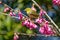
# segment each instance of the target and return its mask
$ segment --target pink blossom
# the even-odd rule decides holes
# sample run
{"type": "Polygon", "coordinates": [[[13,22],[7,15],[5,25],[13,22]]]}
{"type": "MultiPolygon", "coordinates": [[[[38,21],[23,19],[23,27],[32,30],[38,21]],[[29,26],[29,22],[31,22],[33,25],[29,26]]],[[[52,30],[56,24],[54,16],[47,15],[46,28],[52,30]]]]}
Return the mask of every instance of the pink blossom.
{"type": "Polygon", "coordinates": [[[6,10],[9,11],[10,10],[7,6],[6,10]]]}
{"type": "Polygon", "coordinates": [[[52,1],[54,5],[58,5],[59,7],[60,3],[60,0],[52,0],[52,1]]]}
{"type": "Polygon", "coordinates": [[[21,12],[19,11],[18,15],[20,20],[22,20],[23,16],[21,12]]]}
{"type": "Polygon", "coordinates": [[[11,11],[9,15],[12,16],[16,16],[16,14],[15,13],[11,11]]]}
{"type": "Polygon", "coordinates": [[[40,27],[39,32],[43,34],[44,34],[44,27],[40,27]]]}
{"type": "Polygon", "coordinates": [[[23,27],[25,24],[23,20],[22,23],[23,27]]]}
{"type": "Polygon", "coordinates": [[[33,27],[36,28],[37,28],[37,25],[35,23],[33,27]]]}
{"type": "Polygon", "coordinates": [[[22,25],[27,27],[31,30],[37,28],[37,25],[33,23],[30,21],[28,21],[28,19],[24,21],[23,20],[22,25]]]}
{"type": "Polygon", "coordinates": [[[40,21],[39,20],[39,19],[40,18],[36,19],[36,22],[40,21]]]}
{"type": "Polygon", "coordinates": [[[13,12],[9,12],[11,13],[8,15],[12,16],[13,14],[13,12]]]}
{"type": "Polygon", "coordinates": [[[42,23],[43,21],[43,19],[41,19],[40,18],[39,23],[42,23]]]}
{"type": "Polygon", "coordinates": [[[23,26],[27,24],[28,22],[28,20],[26,20],[22,22],[22,24],[23,26]]]}
{"type": "Polygon", "coordinates": [[[30,23],[28,21],[26,25],[28,28],[30,27],[30,23]]]}
{"type": "Polygon", "coordinates": [[[47,21],[45,21],[45,24],[49,24],[49,22],[47,21]]]}
{"type": "Polygon", "coordinates": [[[4,12],[6,12],[10,10],[7,6],[4,10],[4,12]]]}
{"type": "Polygon", "coordinates": [[[34,3],[31,8],[32,10],[36,11],[35,7],[34,9],[34,3]]]}
{"type": "Polygon", "coordinates": [[[40,19],[38,19],[40,18],[36,19],[36,21],[39,25],[40,23],[40,19]]]}
{"type": "Polygon", "coordinates": [[[46,12],[42,10],[40,10],[39,16],[42,17],[46,12]]]}
{"type": "Polygon", "coordinates": [[[36,21],[38,24],[42,24],[40,23],[47,21],[43,18],[40,18],[36,19],[36,21]]]}
{"type": "Polygon", "coordinates": [[[2,4],[1,0],[0,3],[1,4],[2,4]]]}
{"type": "Polygon", "coordinates": [[[39,24],[42,22],[39,18],[35,20],[37,21],[36,22],[39,24]]]}
{"type": "Polygon", "coordinates": [[[18,38],[19,38],[17,34],[15,32],[13,40],[18,40],[18,38]]]}
{"type": "Polygon", "coordinates": [[[53,35],[54,33],[51,27],[49,27],[49,24],[44,24],[41,28],[40,26],[39,32],[46,35],[53,35]]]}
{"type": "Polygon", "coordinates": [[[4,8],[4,12],[7,12],[6,8],[5,10],[4,8]]]}
{"type": "Polygon", "coordinates": [[[31,22],[30,23],[30,29],[38,28],[37,27],[37,25],[31,22]]]}
{"type": "Polygon", "coordinates": [[[33,24],[34,23],[30,22],[30,29],[33,29],[33,24]]]}

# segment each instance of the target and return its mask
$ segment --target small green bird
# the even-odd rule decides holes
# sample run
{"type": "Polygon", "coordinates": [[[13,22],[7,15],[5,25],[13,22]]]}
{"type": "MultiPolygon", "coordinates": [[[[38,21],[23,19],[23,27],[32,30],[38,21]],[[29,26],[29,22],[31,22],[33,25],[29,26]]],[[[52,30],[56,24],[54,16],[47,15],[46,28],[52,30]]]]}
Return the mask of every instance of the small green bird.
{"type": "Polygon", "coordinates": [[[30,18],[33,19],[39,18],[37,17],[39,16],[36,12],[36,8],[35,10],[34,6],[33,4],[31,8],[26,8],[25,10],[30,18]]]}

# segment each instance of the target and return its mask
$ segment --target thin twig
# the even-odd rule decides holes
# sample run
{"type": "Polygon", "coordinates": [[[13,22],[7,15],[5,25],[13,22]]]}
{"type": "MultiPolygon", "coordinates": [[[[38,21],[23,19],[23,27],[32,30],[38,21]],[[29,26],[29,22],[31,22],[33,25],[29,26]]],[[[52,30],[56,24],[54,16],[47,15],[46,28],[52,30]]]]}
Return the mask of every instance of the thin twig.
{"type": "Polygon", "coordinates": [[[58,36],[56,35],[50,35],[38,34],[32,34],[20,33],[16,33],[19,35],[23,35],[34,36],[46,36],[44,37],[51,36],[58,36]]]}
{"type": "MultiPolygon", "coordinates": [[[[5,14],[1,12],[0,13],[0,14],[7,15],[5,16],[10,16],[9,14],[5,14]]],[[[19,18],[15,16],[11,16],[13,18],[17,18],[17,19],[19,18]]]]}

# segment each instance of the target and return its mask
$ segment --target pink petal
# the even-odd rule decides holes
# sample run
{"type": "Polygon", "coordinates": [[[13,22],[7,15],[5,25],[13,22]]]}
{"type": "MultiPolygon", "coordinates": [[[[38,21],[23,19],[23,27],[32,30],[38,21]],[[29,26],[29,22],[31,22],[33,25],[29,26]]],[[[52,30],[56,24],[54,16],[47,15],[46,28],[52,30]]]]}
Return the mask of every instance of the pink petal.
{"type": "Polygon", "coordinates": [[[5,10],[4,8],[4,12],[7,12],[6,8],[5,10]]]}
{"type": "Polygon", "coordinates": [[[31,8],[32,10],[36,11],[35,7],[34,9],[34,4],[31,8]]]}
{"type": "Polygon", "coordinates": [[[44,32],[44,27],[40,27],[39,32],[43,34],[44,32]]]}
{"type": "Polygon", "coordinates": [[[7,6],[6,10],[9,11],[9,8],[7,6]]]}
{"type": "Polygon", "coordinates": [[[34,25],[34,28],[37,28],[37,25],[34,25]]]}

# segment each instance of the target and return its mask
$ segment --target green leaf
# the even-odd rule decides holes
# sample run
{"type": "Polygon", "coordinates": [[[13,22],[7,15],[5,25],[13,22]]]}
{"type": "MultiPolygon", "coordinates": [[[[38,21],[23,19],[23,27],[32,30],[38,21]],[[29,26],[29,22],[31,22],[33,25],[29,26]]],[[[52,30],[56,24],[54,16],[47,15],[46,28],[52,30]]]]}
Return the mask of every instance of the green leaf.
{"type": "Polygon", "coordinates": [[[9,37],[13,36],[14,33],[13,30],[9,32],[7,32],[7,36],[9,37]]]}
{"type": "Polygon", "coordinates": [[[0,40],[3,40],[3,36],[1,34],[0,36],[0,40]]]}
{"type": "Polygon", "coordinates": [[[20,30],[21,31],[19,32],[26,33],[27,29],[25,26],[22,26],[20,30]]]}
{"type": "Polygon", "coordinates": [[[7,40],[10,38],[6,35],[4,35],[4,39],[7,40]]]}
{"type": "Polygon", "coordinates": [[[18,0],[18,3],[20,3],[24,0],[18,0]]]}
{"type": "Polygon", "coordinates": [[[11,19],[8,15],[7,18],[4,22],[5,26],[6,26],[8,31],[12,30],[11,29],[11,19]]]}
{"type": "Polygon", "coordinates": [[[14,28],[14,32],[16,32],[20,31],[20,30],[22,27],[22,25],[20,24],[15,24],[14,28]]]}
{"type": "Polygon", "coordinates": [[[1,12],[0,16],[0,20],[3,21],[5,20],[5,17],[1,12]]]}
{"type": "Polygon", "coordinates": [[[2,21],[0,19],[0,29],[2,26],[2,21]]]}
{"type": "Polygon", "coordinates": [[[26,32],[28,34],[33,34],[33,30],[28,29],[26,32]]]}
{"type": "Polygon", "coordinates": [[[4,7],[0,7],[0,12],[3,12],[4,11],[4,7]]]}
{"type": "Polygon", "coordinates": [[[19,9],[23,8],[23,3],[20,3],[18,6],[19,9]]]}

